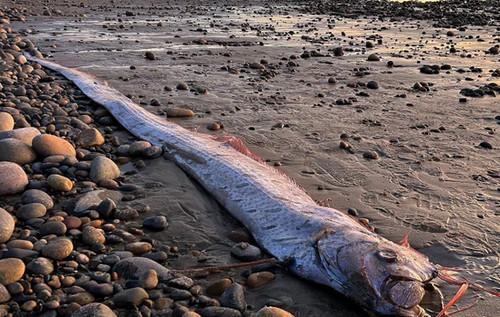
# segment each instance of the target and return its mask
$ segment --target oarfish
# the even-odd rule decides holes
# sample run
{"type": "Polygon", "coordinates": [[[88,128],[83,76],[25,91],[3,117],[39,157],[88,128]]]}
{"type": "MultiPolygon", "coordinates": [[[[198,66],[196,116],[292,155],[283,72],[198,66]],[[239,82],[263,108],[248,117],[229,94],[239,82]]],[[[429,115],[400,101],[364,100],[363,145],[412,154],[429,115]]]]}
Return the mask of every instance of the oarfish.
{"type": "Polygon", "coordinates": [[[253,157],[241,146],[239,152],[227,142],[217,140],[212,137],[185,129],[145,110],[121,93],[91,75],[43,59],[27,56],[30,60],[59,73],[74,83],[89,98],[106,108],[119,123],[132,134],[155,145],[163,146],[173,161],[188,174],[195,179],[223,206],[250,231],[257,243],[271,255],[288,264],[291,271],[301,277],[330,287],[350,298],[366,309],[382,314],[412,317],[427,315],[419,305],[424,296],[426,285],[438,275],[438,267],[425,256],[415,250],[392,242],[373,232],[351,217],[335,209],[320,206],[287,176],[253,157]]]}

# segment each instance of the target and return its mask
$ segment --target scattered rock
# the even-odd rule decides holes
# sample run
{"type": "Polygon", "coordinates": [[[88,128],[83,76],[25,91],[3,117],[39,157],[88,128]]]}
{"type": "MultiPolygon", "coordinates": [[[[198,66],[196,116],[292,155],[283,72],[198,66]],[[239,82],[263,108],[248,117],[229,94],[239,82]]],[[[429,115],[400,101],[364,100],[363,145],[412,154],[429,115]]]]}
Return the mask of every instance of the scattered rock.
{"type": "Polygon", "coordinates": [[[82,234],[82,241],[87,244],[92,246],[93,245],[101,245],[105,243],[106,239],[102,231],[89,225],[84,228],[82,234]]]}
{"type": "Polygon", "coordinates": [[[233,308],[238,310],[242,312],[246,310],[246,303],[243,286],[237,283],[233,283],[230,287],[227,288],[221,296],[219,300],[222,306],[233,308]]]}
{"type": "Polygon", "coordinates": [[[78,141],[81,146],[84,147],[100,146],[104,144],[105,140],[100,131],[94,128],[90,128],[92,129],[88,129],[82,130],[80,134],[79,133],[78,141]]]}
{"type": "Polygon", "coordinates": [[[275,275],[271,272],[265,271],[261,271],[263,272],[258,272],[250,274],[247,280],[246,284],[251,288],[257,288],[269,283],[270,282],[275,279],[275,275]]]}
{"type": "Polygon", "coordinates": [[[0,131],[9,131],[13,129],[15,123],[13,117],[8,113],[4,112],[0,112],[0,131]]]}
{"type": "Polygon", "coordinates": [[[112,299],[113,303],[118,307],[124,307],[139,306],[145,300],[149,298],[148,293],[144,289],[139,287],[134,287],[136,288],[127,289],[120,292],[114,295],[112,299]]]}
{"type": "Polygon", "coordinates": [[[92,160],[90,171],[90,177],[94,182],[98,182],[103,180],[114,179],[118,178],[120,175],[120,170],[118,166],[110,159],[106,157],[102,156],[98,156],[92,160]]]}
{"type": "Polygon", "coordinates": [[[67,141],[59,137],[53,135],[47,134],[41,134],[32,139],[32,145],[36,153],[44,157],[55,155],[76,156],[76,152],[73,146],[67,141]]]}
{"type": "Polygon", "coordinates": [[[206,291],[209,296],[216,297],[220,296],[227,288],[231,286],[232,282],[232,280],[228,278],[224,278],[214,282],[207,287],[206,291]]]}
{"type": "Polygon", "coordinates": [[[245,242],[241,242],[232,247],[231,252],[232,255],[237,258],[243,261],[253,261],[258,259],[261,255],[261,250],[257,247],[245,242]]]}
{"type": "Polygon", "coordinates": [[[163,281],[169,280],[173,278],[173,274],[166,268],[160,264],[150,259],[142,257],[130,257],[121,260],[113,266],[113,271],[117,273],[119,277],[128,280],[137,280],[145,274],[149,269],[156,271],[160,280],[163,281]]]}
{"type": "Polygon", "coordinates": [[[32,146],[32,141],[36,136],[40,135],[40,131],[38,129],[30,127],[25,127],[27,128],[21,128],[9,131],[4,131],[0,132],[0,139],[4,139],[11,138],[17,139],[29,146],[32,146]]]}
{"type": "Polygon", "coordinates": [[[24,189],[28,183],[28,178],[25,172],[18,164],[10,162],[0,162],[0,196],[14,194],[18,193],[24,190],[24,189]]]}
{"type": "Polygon", "coordinates": [[[44,205],[47,208],[45,209],[49,209],[53,208],[54,204],[52,198],[46,193],[40,190],[36,189],[30,189],[26,191],[22,195],[21,199],[23,204],[39,203],[44,205]]]}
{"type": "Polygon", "coordinates": [[[55,190],[61,192],[68,192],[72,190],[73,188],[73,182],[68,178],[64,176],[56,174],[51,174],[47,179],[48,186],[55,190]]]}
{"type": "Polygon", "coordinates": [[[164,230],[167,226],[168,225],[167,220],[165,216],[151,216],[146,218],[145,218],[143,222],[143,227],[150,230],[159,231],[164,230]]]}
{"type": "Polygon", "coordinates": [[[0,209],[0,243],[4,243],[10,239],[14,231],[15,227],[15,222],[13,216],[5,210],[1,208],[0,209]]]}
{"type": "Polygon", "coordinates": [[[81,307],[75,312],[70,316],[72,317],[116,317],[116,315],[109,307],[104,304],[100,303],[90,303],[92,304],[88,304],[81,307]]]}
{"type": "Polygon", "coordinates": [[[262,308],[257,312],[255,317],[295,317],[292,314],[282,309],[275,307],[269,306],[267,306],[262,308]]]}
{"type": "Polygon", "coordinates": [[[56,260],[62,260],[69,256],[73,250],[73,246],[72,242],[68,239],[64,238],[57,238],[59,239],[52,240],[46,245],[42,247],[41,251],[43,255],[49,258],[56,260]]]}
{"type": "Polygon", "coordinates": [[[194,116],[194,112],[193,111],[189,109],[179,108],[168,108],[166,111],[167,117],[192,117],[194,116]]]}
{"type": "Polygon", "coordinates": [[[16,212],[16,215],[19,219],[24,220],[28,220],[34,218],[40,218],[44,216],[45,216],[47,210],[46,206],[40,203],[30,203],[20,207],[16,212]]]}
{"type": "Polygon", "coordinates": [[[40,257],[35,259],[28,263],[26,267],[28,272],[34,274],[46,276],[50,274],[54,271],[54,265],[53,265],[51,260],[48,259],[43,257],[40,257]]]}
{"type": "Polygon", "coordinates": [[[14,283],[21,279],[25,272],[25,265],[23,261],[17,258],[7,258],[5,259],[0,259],[0,284],[4,285],[8,285],[14,283]]]}
{"type": "Polygon", "coordinates": [[[0,161],[7,161],[16,163],[22,165],[33,162],[36,158],[36,155],[32,148],[21,141],[17,139],[10,138],[0,140],[0,161]]]}

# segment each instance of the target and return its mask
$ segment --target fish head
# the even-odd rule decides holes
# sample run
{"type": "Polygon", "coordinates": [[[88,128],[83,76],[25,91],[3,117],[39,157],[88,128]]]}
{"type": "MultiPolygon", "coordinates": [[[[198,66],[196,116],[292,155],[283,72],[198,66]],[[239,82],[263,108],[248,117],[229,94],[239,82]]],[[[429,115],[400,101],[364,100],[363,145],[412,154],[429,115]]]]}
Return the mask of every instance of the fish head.
{"type": "Polygon", "coordinates": [[[437,269],[426,256],[411,248],[401,246],[377,236],[368,234],[356,233],[349,239],[341,239],[347,242],[336,248],[335,243],[339,243],[334,234],[319,241],[317,246],[321,261],[334,287],[366,308],[381,314],[410,317],[418,317],[427,316],[424,309],[419,306],[425,294],[427,284],[437,276],[437,269]]]}

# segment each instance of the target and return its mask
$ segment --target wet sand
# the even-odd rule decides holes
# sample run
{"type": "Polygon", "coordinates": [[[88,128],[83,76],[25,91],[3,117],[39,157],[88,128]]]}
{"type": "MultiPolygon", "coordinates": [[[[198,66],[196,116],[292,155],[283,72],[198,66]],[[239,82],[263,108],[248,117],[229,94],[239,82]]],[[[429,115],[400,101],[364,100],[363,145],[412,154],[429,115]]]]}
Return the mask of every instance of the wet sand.
{"type": "MultiPolygon", "coordinates": [[[[145,9],[131,7],[88,11],[85,18],[68,17],[66,11],[61,15],[30,17],[27,22],[13,23],[16,28],[33,30],[29,37],[58,63],[79,68],[104,79],[152,112],[162,114],[170,107],[187,107],[197,114],[192,119],[172,119],[183,126],[207,133],[235,135],[242,138],[251,149],[289,175],[314,198],[342,211],[353,207],[383,236],[397,242],[408,232],[412,246],[430,256],[435,263],[471,269],[470,277],[498,289],[500,281],[498,266],[500,187],[498,120],[498,97],[467,98],[467,102],[459,103],[460,90],[500,82],[492,73],[499,65],[500,56],[484,53],[498,43],[499,33],[495,26],[468,26],[464,30],[433,28],[431,22],[421,21],[390,22],[367,18],[354,19],[304,14],[290,8],[238,7],[173,7],[144,15],[145,9]],[[432,75],[420,73],[419,66],[451,64],[451,69],[432,75]],[[207,88],[206,94],[175,89],[179,82],[207,88]],[[221,122],[225,128],[214,133],[205,128],[212,122],[221,122]],[[416,82],[431,83],[428,91],[417,91],[412,88],[416,82]],[[340,136],[352,146],[352,152],[339,148],[340,136]],[[376,151],[378,160],[364,158],[366,151],[376,151]],[[343,46],[344,56],[334,56],[333,48],[343,46]],[[380,61],[366,61],[372,52],[381,57],[380,61]],[[365,84],[376,80],[379,89],[368,89],[365,84]],[[157,60],[144,59],[145,51],[153,52],[157,60]],[[492,145],[492,150],[478,145],[485,141],[492,145]],[[303,55],[304,51],[319,53],[317,57],[303,55]],[[157,99],[162,106],[151,106],[151,99],[157,99]],[[125,11],[132,11],[134,16],[126,16],[125,11]],[[375,45],[367,48],[367,40],[375,45]],[[391,60],[395,67],[386,67],[391,60]],[[483,69],[479,73],[472,66],[483,69]]],[[[148,188],[144,202],[169,219],[171,227],[153,237],[180,246],[181,257],[169,260],[171,267],[183,268],[232,262],[228,252],[233,243],[227,237],[231,229],[241,227],[197,185],[170,162],[158,159],[129,179],[148,188]]],[[[270,302],[300,316],[365,316],[364,312],[333,292],[280,272],[275,282],[248,293],[248,302],[258,307],[270,302]]],[[[472,316],[493,316],[498,304],[491,296],[481,295],[485,300],[467,313],[472,316]]],[[[442,285],[443,290],[448,297],[456,288],[442,285]]]]}

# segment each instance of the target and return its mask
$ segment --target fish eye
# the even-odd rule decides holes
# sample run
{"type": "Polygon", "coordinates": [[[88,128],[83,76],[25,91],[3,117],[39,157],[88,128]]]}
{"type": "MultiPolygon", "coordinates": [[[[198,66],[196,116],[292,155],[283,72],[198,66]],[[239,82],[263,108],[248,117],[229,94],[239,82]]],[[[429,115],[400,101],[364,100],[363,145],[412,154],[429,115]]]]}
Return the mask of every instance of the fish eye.
{"type": "Polygon", "coordinates": [[[377,252],[377,256],[381,259],[389,263],[393,263],[397,261],[397,255],[394,251],[390,250],[381,250],[377,252]]]}

